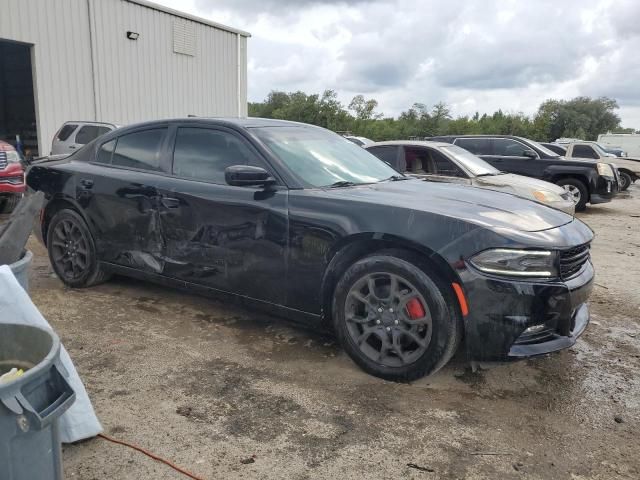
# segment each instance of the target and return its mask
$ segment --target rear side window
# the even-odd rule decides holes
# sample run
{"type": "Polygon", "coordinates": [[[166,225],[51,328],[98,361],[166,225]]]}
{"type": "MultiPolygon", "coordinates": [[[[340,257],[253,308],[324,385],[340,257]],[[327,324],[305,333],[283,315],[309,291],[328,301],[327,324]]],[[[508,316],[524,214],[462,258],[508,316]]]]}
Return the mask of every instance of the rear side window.
{"type": "Polygon", "coordinates": [[[463,148],[476,155],[491,155],[491,143],[490,139],[484,138],[457,138],[454,143],[462,148],[463,148]]]}
{"type": "Polygon", "coordinates": [[[96,158],[96,162],[106,164],[111,164],[112,159],[112,155],[116,144],[116,139],[110,141],[105,143],[99,148],[98,153],[96,158]]]}
{"type": "Polygon", "coordinates": [[[574,145],[572,155],[573,157],[588,158],[595,158],[593,159],[600,158],[595,151],[591,146],[585,145],[574,145]]]}
{"type": "Polygon", "coordinates": [[[62,141],[66,141],[75,130],[76,129],[78,125],[76,124],[67,124],[62,127],[58,133],[57,138],[57,140],[62,141]]]}
{"type": "Polygon", "coordinates": [[[167,130],[166,128],[159,128],[132,133],[118,137],[114,152],[112,158],[112,165],[130,168],[158,171],[161,170],[160,165],[161,146],[167,130]]]}
{"type": "Polygon", "coordinates": [[[179,128],[176,137],[173,164],[173,173],[178,176],[206,181],[219,184],[225,184],[225,169],[230,166],[237,165],[250,165],[264,167],[263,163],[257,158],[250,148],[234,135],[225,131],[202,128],[179,128]]]}
{"type": "Polygon", "coordinates": [[[102,135],[110,131],[109,127],[89,125],[84,125],[86,126],[82,126],[76,135],[75,142],[82,145],[86,144],[97,138],[102,135]]]}
{"type": "Polygon", "coordinates": [[[374,155],[378,158],[386,162],[396,169],[400,170],[397,159],[398,147],[392,146],[379,146],[377,147],[368,148],[367,151],[374,155]]]}

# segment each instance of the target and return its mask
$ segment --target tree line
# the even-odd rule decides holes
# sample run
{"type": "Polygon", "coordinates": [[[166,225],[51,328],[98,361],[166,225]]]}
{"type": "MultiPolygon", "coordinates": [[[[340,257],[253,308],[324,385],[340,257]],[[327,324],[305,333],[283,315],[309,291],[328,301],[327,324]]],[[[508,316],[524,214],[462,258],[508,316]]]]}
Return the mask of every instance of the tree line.
{"type": "Polygon", "coordinates": [[[515,135],[542,141],[552,141],[562,137],[580,138],[587,140],[596,140],[599,134],[608,132],[633,133],[633,129],[621,129],[620,118],[615,111],[619,108],[616,100],[605,97],[597,98],[579,97],[569,100],[548,100],[542,103],[534,115],[497,111],[492,114],[453,117],[449,106],[441,102],[431,106],[416,102],[397,117],[387,117],[377,111],[379,102],[357,94],[347,106],[338,101],[337,91],[327,90],[320,94],[307,94],[301,91],[293,92],[272,91],[263,102],[249,102],[249,116],[289,120],[313,124],[338,132],[345,132],[379,141],[385,140],[417,138],[451,134],[494,134],[515,135]]]}

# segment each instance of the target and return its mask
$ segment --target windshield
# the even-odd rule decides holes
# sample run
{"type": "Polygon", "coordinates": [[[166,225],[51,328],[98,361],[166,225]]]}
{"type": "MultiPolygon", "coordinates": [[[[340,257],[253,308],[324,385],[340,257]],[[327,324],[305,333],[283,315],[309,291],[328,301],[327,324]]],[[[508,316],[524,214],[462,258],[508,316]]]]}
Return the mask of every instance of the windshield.
{"type": "Polygon", "coordinates": [[[454,145],[441,147],[441,148],[445,153],[452,157],[462,165],[466,169],[476,176],[483,175],[496,175],[501,173],[501,172],[488,163],[463,148],[454,145]]]}
{"type": "Polygon", "coordinates": [[[336,134],[319,128],[305,127],[259,127],[253,129],[253,133],[264,142],[274,155],[280,159],[287,167],[306,183],[314,187],[329,186],[339,182],[347,182],[357,184],[373,183],[399,175],[397,171],[370,153],[346,139],[336,134]]]}
{"type": "Polygon", "coordinates": [[[593,145],[595,150],[598,152],[601,157],[605,157],[611,155],[610,153],[605,150],[603,146],[597,143],[594,143],[593,145]]]}
{"type": "Polygon", "coordinates": [[[558,158],[561,156],[546,147],[535,141],[527,139],[527,142],[532,146],[533,146],[542,152],[546,157],[558,158]]]}

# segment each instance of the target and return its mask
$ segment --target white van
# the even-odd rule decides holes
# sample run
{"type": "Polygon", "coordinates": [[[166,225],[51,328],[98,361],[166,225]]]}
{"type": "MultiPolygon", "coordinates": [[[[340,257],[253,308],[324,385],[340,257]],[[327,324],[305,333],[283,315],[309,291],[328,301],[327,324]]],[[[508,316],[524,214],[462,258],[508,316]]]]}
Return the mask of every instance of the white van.
{"type": "Polygon", "coordinates": [[[612,146],[619,147],[626,152],[627,156],[631,157],[640,158],[640,134],[617,134],[608,133],[598,135],[598,142],[606,146],[612,146]]]}

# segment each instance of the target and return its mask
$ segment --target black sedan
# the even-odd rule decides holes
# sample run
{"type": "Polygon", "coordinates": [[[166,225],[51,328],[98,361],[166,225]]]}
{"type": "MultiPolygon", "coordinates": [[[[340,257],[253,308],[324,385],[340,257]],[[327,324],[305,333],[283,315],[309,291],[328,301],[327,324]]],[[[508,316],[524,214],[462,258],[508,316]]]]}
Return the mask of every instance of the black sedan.
{"type": "Polygon", "coordinates": [[[510,194],[448,184],[429,183],[403,176],[363,149],[324,129],[297,123],[257,119],[191,119],[150,122],[122,128],[97,139],[66,159],[33,165],[27,177],[30,189],[44,191],[47,199],[39,228],[56,274],[70,287],[87,287],[106,280],[113,272],[240,300],[294,320],[334,330],[348,354],[367,372],[387,379],[409,381],[438,370],[451,358],[464,336],[471,360],[505,360],[547,353],[573,345],[590,320],[586,300],[595,277],[588,250],[593,234],[585,224],[562,212],[510,194]]]}

